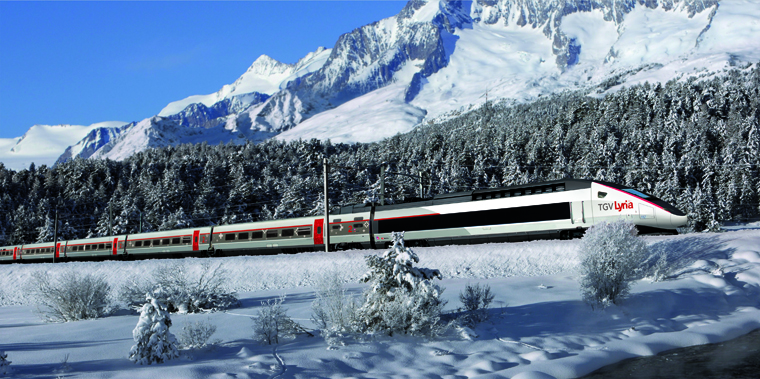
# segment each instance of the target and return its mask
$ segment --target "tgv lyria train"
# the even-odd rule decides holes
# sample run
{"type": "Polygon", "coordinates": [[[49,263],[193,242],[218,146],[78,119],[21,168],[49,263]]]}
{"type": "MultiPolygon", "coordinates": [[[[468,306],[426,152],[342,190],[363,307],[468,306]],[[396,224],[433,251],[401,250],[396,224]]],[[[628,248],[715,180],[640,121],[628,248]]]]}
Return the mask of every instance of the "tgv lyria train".
{"type": "MultiPolygon", "coordinates": [[[[687,224],[686,215],[668,203],[637,190],[606,182],[579,180],[564,180],[439,195],[430,200],[385,206],[359,205],[344,207],[328,219],[331,250],[358,248],[385,248],[390,241],[391,232],[404,231],[407,246],[427,246],[516,241],[553,238],[565,239],[579,237],[591,225],[605,221],[625,220],[635,224],[641,233],[676,233],[677,228],[687,224]]],[[[0,247],[0,260],[6,262],[50,260],[107,258],[183,256],[187,255],[270,254],[325,250],[325,224],[324,216],[308,217],[107,237],[0,247]]]]}

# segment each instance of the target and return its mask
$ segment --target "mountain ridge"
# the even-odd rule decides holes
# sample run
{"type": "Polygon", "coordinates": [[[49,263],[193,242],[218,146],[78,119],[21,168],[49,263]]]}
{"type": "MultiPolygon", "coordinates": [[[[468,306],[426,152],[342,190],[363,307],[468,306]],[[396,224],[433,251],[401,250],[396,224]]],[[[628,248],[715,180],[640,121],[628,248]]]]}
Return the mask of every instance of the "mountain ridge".
{"type": "Polygon", "coordinates": [[[717,75],[728,66],[760,60],[760,5],[744,0],[484,0],[472,1],[412,0],[396,15],[362,26],[340,36],[331,49],[320,47],[293,64],[285,64],[263,54],[236,81],[209,95],[195,95],[169,104],[158,114],[163,120],[142,124],[176,131],[172,138],[156,139],[145,133],[140,143],[124,134],[138,123],[115,134],[101,133],[109,141],[88,142],[100,150],[66,156],[96,157],[116,159],[134,152],[158,142],[190,143],[202,134],[217,142],[262,141],[272,137],[287,140],[303,138],[330,139],[334,142],[372,142],[410,131],[422,122],[498,99],[521,102],[531,101],[543,95],[566,90],[587,89],[591,96],[603,96],[625,86],[648,81],[659,82],[708,73],[717,75]],[[170,121],[179,128],[167,128],[170,121]],[[201,128],[203,132],[183,130],[201,128]]]}

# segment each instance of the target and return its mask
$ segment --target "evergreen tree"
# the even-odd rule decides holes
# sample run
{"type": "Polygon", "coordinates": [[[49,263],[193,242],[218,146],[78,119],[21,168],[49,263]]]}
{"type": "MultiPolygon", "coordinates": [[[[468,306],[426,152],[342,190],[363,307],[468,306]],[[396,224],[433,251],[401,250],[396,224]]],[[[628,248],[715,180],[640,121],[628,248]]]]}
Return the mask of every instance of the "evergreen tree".
{"type": "Polygon", "coordinates": [[[174,335],[168,331],[172,324],[170,317],[165,304],[158,299],[164,298],[160,287],[152,293],[145,294],[147,303],[142,306],[140,317],[136,327],[133,331],[133,337],[136,343],[131,349],[129,355],[129,359],[134,363],[144,364],[161,363],[179,357],[179,353],[177,349],[178,343],[174,335]]]}

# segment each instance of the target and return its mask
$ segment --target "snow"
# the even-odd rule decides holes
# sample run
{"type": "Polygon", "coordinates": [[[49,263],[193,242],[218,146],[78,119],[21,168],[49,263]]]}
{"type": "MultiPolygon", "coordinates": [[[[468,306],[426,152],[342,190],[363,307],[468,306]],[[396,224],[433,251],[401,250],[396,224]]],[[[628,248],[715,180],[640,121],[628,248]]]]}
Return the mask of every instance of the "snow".
{"type": "Polygon", "coordinates": [[[541,30],[528,27],[520,27],[513,23],[507,26],[500,23],[492,25],[473,24],[471,29],[457,30],[455,35],[446,35],[446,53],[449,57],[449,65],[428,78],[421,91],[411,104],[429,111],[429,118],[472,104],[484,103],[486,91],[490,99],[501,97],[517,98],[522,100],[534,97],[544,90],[538,88],[552,85],[557,79],[550,79],[561,74],[555,63],[550,40],[546,38],[541,30]]]}
{"type": "Polygon", "coordinates": [[[597,64],[603,62],[610,50],[617,40],[618,33],[616,25],[611,21],[605,21],[603,12],[600,10],[595,10],[591,12],[580,12],[571,14],[563,17],[560,28],[570,39],[575,39],[577,45],[581,46],[579,58],[579,62],[592,62],[597,64]]]}
{"type": "Polygon", "coordinates": [[[366,143],[373,142],[408,132],[425,117],[425,111],[409,104],[404,101],[406,85],[402,84],[393,84],[354,99],[335,108],[321,113],[306,120],[293,128],[274,137],[284,141],[316,138],[322,140],[329,139],[334,143],[366,143]]]}
{"type": "Polygon", "coordinates": [[[659,8],[652,9],[644,6],[637,6],[626,17],[617,41],[612,47],[616,54],[613,62],[618,65],[633,66],[653,62],[665,62],[678,57],[686,55],[696,46],[697,38],[701,32],[709,23],[710,8],[690,18],[687,9],[682,8],[669,11],[659,8]]]}
{"type": "Polygon", "coordinates": [[[12,138],[0,138],[0,160],[7,168],[15,170],[27,169],[33,161],[37,166],[44,165],[52,166],[68,147],[77,143],[93,130],[99,128],[114,128],[127,124],[124,122],[112,121],[98,123],[87,126],[77,125],[33,125],[22,137],[12,138]]]}
{"type": "Polygon", "coordinates": [[[723,0],[720,4],[710,26],[700,40],[697,51],[706,53],[725,54],[729,53],[737,56],[746,61],[755,62],[760,60],[760,50],[757,45],[750,42],[755,37],[755,44],[760,33],[760,7],[754,0],[723,0]]]}
{"type": "Polygon", "coordinates": [[[489,319],[470,330],[456,330],[433,340],[401,336],[348,339],[346,345],[328,349],[323,338],[300,335],[275,347],[253,342],[251,319],[263,302],[288,294],[283,305],[291,318],[309,329],[315,279],[334,269],[346,282],[349,293],[358,293],[366,287],[356,282],[365,271],[363,255],[376,252],[368,251],[220,258],[213,262],[223,262],[230,271],[229,288],[238,290],[243,306],[225,312],[172,316],[171,332],[178,333],[183,325],[207,320],[218,328],[212,339],[222,340],[216,347],[182,352],[180,358],[161,364],[140,367],[127,360],[138,315],[124,311],[105,318],[60,324],[44,324],[34,312],[35,308],[25,291],[31,272],[75,269],[83,273],[105,273],[112,286],[121,285],[130,275],[150,276],[158,263],[185,264],[197,270],[206,259],[188,259],[164,261],[96,262],[0,266],[0,317],[3,334],[1,349],[7,351],[12,376],[25,378],[50,377],[61,371],[63,356],[70,355],[64,376],[83,378],[122,378],[145,377],[179,378],[270,377],[281,373],[286,377],[455,377],[572,378],[627,358],[652,355],[668,349],[724,341],[760,328],[760,230],[749,225],[722,233],[706,233],[643,238],[655,252],[668,251],[672,271],[669,279],[657,283],[646,279],[635,281],[628,299],[603,311],[593,311],[581,301],[576,270],[578,241],[546,241],[414,249],[422,266],[441,269],[449,311],[459,307],[458,294],[469,283],[489,284],[495,296],[489,319]]]}

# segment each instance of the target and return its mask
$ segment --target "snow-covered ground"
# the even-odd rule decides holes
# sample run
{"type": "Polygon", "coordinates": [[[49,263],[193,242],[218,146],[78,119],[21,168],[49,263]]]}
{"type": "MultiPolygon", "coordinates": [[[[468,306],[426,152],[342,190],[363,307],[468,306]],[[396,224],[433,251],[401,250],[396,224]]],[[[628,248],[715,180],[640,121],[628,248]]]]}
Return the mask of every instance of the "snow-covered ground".
{"type": "Polygon", "coordinates": [[[362,256],[372,251],[359,251],[214,259],[229,270],[228,288],[239,291],[242,307],[223,312],[195,315],[171,315],[175,335],[187,323],[208,320],[219,328],[213,338],[222,340],[215,348],[183,352],[181,358],[161,365],[139,366],[127,360],[138,315],[123,311],[101,319],[60,324],[43,324],[25,293],[32,273],[43,270],[52,274],[69,269],[106,274],[111,286],[118,287],[132,277],[148,277],[158,264],[184,264],[191,272],[207,259],[123,262],[99,262],[0,266],[0,350],[5,350],[12,363],[11,377],[123,378],[150,377],[172,378],[357,377],[460,377],[567,378],[583,375],[603,366],[630,357],[651,355],[672,348],[724,341],[760,328],[760,231],[754,226],[722,233],[705,233],[666,237],[644,237],[655,254],[667,252],[671,277],[658,283],[644,278],[633,286],[631,295],[622,305],[595,312],[581,302],[576,270],[578,241],[547,241],[415,249],[422,267],[441,269],[448,311],[459,307],[458,294],[468,283],[488,284],[496,295],[489,320],[475,328],[476,337],[451,332],[435,341],[408,337],[382,337],[353,340],[335,350],[329,350],[321,337],[300,336],[275,347],[259,345],[252,340],[251,319],[262,301],[285,294],[288,314],[309,329],[313,326],[310,319],[314,280],[330,270],[344,278],[350,291],[357,294],[364,288],[357,280],[365,271],[362,256]],[[61,370],[62,362],[68,353],[68,369],[61,370]]]}

